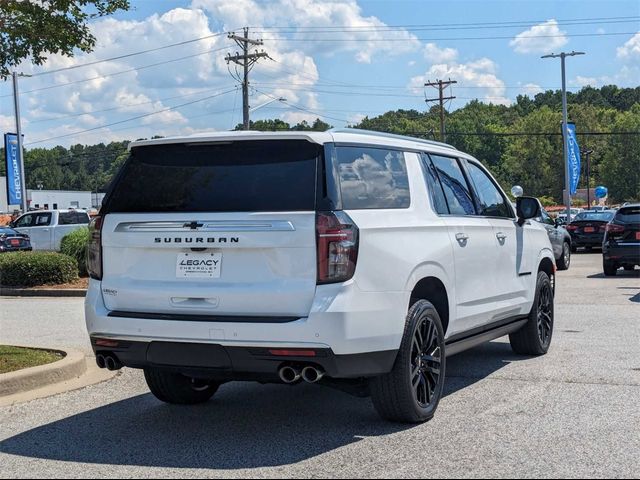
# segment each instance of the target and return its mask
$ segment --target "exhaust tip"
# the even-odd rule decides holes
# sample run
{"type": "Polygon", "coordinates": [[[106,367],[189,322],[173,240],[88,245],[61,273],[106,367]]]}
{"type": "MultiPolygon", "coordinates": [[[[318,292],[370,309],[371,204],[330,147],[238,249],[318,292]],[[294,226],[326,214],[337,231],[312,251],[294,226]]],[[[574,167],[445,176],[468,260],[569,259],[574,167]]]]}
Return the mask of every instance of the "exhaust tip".
{"type": "Polygon", "coordinates": [[[104,356],[102,355],[97,355],[96,358],[96,363],[99,369],[105,369],[106,367],[106,361],[104,356]]]}
{"type": "Polygon", "coordinates": [[[310,367],[305,367],[302,371],[302,378],[308,383],[316,383],[324,377],[325,373],[319,370],[314,367],[308,366],[310,367]]]}
{"type": "Polygon", "coordinates": [[[113,356],[106,356],[105,358],[105,362],[106,368],[110,371],[114,371],[122,369],[122,365],[118,359],[113,356]]]}
{"type": "Polygon", "coordinates": [[[282,381],[286,384],[292,384],[300,380],[301,376],[300,377],[300,372],[292,367],[287,366],[279,369],[279,376],[282,381]]]}

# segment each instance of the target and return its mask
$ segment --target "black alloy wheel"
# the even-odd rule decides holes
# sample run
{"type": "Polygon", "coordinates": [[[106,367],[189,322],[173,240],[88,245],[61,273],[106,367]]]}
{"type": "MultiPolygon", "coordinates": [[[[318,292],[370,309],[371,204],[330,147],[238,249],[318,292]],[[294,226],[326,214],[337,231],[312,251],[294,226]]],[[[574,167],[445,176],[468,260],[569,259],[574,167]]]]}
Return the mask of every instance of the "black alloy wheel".
{"type": "Polygon", "coordinates": [[[432,317],[424,316],[421,320],[415,331],[412,347],[411,358],[412,358],[411,369],[411,382],[414,393],[415,399],[421,408],[428,408],[435,398],[441,372],[442,352],[438,338],[437,329],[432,317]]]}
{"type": "Polygon", "coordinates": [[[538,299],[537,318],[538,333],[540,341],[542,345],[548,348],[551,339],[553,328],[553,294],[551,285],[547,283],[541,286],[538,299]]]}

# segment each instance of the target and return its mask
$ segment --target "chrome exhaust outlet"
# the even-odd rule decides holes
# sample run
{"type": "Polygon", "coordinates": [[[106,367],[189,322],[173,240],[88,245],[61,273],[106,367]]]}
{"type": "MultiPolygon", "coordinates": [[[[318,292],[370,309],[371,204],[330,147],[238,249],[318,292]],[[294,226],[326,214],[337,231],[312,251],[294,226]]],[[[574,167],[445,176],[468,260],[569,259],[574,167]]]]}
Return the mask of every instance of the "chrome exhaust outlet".
{"type": "Polygon", "coordinates": [[[96,362],[97,366],[101,369],[105,369],[106,367],[106,361],[104,356],[102,355],[97,355],[96,358],[96,362]]]}
{"type": "Polygon", "coordinates": [[[324,377],[325,373],[317,368],[310,366],[306,366],[302,371],[302,377],[304,381],[311,384],[316,383],[324,377]]]}
{"type": "Polygon", "coordinates": [[[294,367],[288,366],[284,366],[279,371],[279,376],[282,381],[286,384],[291,384],[295,383],[299,381],[301,377],[300,371],[294,367]]]}
{"type": "Polygon", "coordinates": [[[105,362],[106,368],[110,371],[116,371],[122,369],[122,365],[121,363],[116,357],[112,356],[106,356],[105,358],[105,362]]]}

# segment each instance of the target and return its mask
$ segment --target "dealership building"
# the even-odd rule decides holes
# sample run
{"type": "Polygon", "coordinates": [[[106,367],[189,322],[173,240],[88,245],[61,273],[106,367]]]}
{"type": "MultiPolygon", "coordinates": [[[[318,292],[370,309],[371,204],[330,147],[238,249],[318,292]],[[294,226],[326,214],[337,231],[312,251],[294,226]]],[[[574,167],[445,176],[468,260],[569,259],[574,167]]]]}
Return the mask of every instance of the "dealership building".
{"type": "MultiPolygon", "coordinates": [[[[38,190],[27,190],[27,203],[29,209],[67,209],[72,208],[89,210],[100,206],[104,194],[87,191],[38,190]]],[[[8,205],[7,186],[6,177],[0,177],[0,213],[10,213],[21,208],[19,205],[8,205]]]]}

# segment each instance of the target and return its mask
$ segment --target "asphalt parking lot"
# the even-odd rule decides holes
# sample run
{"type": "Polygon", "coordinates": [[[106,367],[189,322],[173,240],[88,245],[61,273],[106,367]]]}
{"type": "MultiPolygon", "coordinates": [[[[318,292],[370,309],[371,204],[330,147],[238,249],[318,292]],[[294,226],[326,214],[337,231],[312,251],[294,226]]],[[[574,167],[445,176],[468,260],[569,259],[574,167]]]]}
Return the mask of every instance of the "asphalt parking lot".
{"type": "MultiPolygon", "coordinates": [[[[0,409],[0,471],[3,477],[257,477],[506,477],[640,477],[640,270],[619,273],[618,278],[603,277],[600,254],[574,254],[572,269],[559,275],[556,305],[556,329],[551,352],[543,358],[516,357],[503,339],[457,356],[449,360],[446,395],[434,420],[421,426],[392,425],[379,420],[368,399],[357,399],[332,390],[311,386],[261,386],[253,384],[226,384],[207,406],[174,407],[161,404],[148,393],[140,372],[127,370],[113,380],[81,390],[0,409]]],[[[26,340],[30,331],[40,336],[33,342],[53,341],[88,346],[82,330],[82,299],[39,300],[1,298],[0,342],[26,340]]]]}

